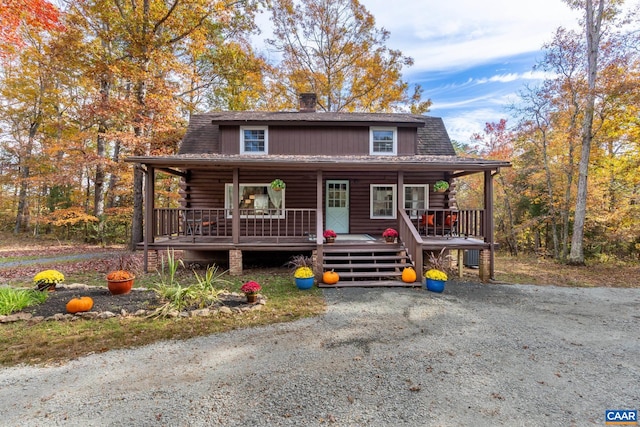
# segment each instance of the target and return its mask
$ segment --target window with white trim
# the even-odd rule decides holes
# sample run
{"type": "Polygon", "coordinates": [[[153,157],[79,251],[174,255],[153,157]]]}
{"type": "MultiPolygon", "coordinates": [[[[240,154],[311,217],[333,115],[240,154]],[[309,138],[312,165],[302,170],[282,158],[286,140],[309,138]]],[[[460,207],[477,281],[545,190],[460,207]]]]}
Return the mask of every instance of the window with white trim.
{"type": "Polygon", "coordinates": [[[370,184],[370,219],[396,219],[396,184],[370,184]]]}
{"type": "Polygon", "coordinates": [[[404,186],[404,199],[405,209],[408,215],[412,218],[417,218],[419,212],[426,210],[428,207],[428,185],[424,184],[409,184],[404,186]]]}
{"type": "MultiPolygon", "coordinates": [[[[278,191],[271,188],[270,183],[253,183],[249,184],[239,184],[239,200],[240,218],[251,218],[257,216],[267,216],[271,218],[284,218],[285,200],[285,189],[278,191]]],[[[227,183],[225,186],[225,209],[227,209],[227,217],[231,219],[233,206],[233,184],[227,183]]]]}
{"type": "Polygon", "coordinates": [[[397,128],[393,127],[370,127],[370,155],[397,155],[397,128]]]}
{"type": "Polygon", "coordinates": [[[268,127],[264,126],[240,126],[240,154],[268,154],[268,127]]]}

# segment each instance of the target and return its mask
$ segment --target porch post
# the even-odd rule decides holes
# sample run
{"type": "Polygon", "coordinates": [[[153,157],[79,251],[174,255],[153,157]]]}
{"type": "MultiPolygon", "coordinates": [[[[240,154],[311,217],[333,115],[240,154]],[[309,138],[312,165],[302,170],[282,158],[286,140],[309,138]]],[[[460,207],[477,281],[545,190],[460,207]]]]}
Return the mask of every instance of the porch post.
{"type": "Polygon", "coordinates": [[[315,269],[318,274],[320,274],[322,270],[323,260],[323,199],[324,192],[323,181],[323,174],[322,170],[317,170],[316,195],[317,193],[316,202],[316,238],[317,248],[315,260],[315,269]]]}
{"type": "Polygon", "coordinates": [[[405,203],[404,196],[405,198],[404,189],[403,191],[404,181],[404,173],[401,169],[401,171],[398,171],[397,182],[398,189],[397,187],[398,195],[397,199],[398,201],[398,205],[396,208],[396,213],[398,209],[404,209],[405,203]]]}
{"type": "Polygon", "coordinates": [[[143,243],[144,247],[143,262],[143,269],[146,274],[149,270],[148,251],[149,244],[153,242],[154,198],[155,168],[147,164],[144,201],[144,228],[143,243]]]}
{"type": "Polygon", "coordinates": [[[234,244],[239,244],[240,219],[239,204],[239,169],[234,167],[233,174],[233,194],[232,198],[234,202],[232,208],[232,239],[234,244]]]}
{"type": "MultiPolygon", "coordinates": [[[[481,256],[480,264],[481,270],[481,281],[487,281],[494,278],[494,220],[493,197],[493,178],[492,171],[486,170],[484,173],[484,203],[485,207],[484,230],[484,241],[489,244],[489,257],[481,256]]],[[[482,250],[486,251],[487,249],[482,250]]]]}

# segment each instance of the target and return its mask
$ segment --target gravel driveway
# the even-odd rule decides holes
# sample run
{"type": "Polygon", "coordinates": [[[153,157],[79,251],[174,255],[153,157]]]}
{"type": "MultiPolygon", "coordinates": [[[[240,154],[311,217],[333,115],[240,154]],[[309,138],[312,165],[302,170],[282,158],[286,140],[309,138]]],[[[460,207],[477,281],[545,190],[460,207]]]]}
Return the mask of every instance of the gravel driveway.
{"type": "Polygon", "coordinates": [[[640,289],[570,288],[449,283],[443,295],[420,289],[327,289],[328,312],[323,316],[279,325],[237,331],[179,342],[165,342],[133,350],[115,351],[89,356],[58,367],[0,369],[0,425],[15,426],[82,425],[139,426],[318,426],[567,426],[604,425],[605,409],[640,409],[640,289]]]}

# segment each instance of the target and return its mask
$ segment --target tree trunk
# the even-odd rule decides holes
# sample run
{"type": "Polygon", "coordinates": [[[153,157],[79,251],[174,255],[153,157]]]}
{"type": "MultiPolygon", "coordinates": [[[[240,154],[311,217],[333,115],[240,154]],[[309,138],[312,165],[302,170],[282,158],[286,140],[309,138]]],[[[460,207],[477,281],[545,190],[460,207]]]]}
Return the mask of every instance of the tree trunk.
{"type": "Polygon", "coordinates": [[[40,123],[40,114],[36,114],[36,119],[30,125],[27,147],[21,157],[20,165],[20,186],[18,198],[18,206],[14,233],[17,234],[23,231],[26,231],[29,225],[30,218],[28,197],[29,189],[28,181],[30,176],[30,168],[29,164],[31,160],[35,136],[36,136],[40,123]]]}
{"type": "Polygon", "coordinates": [[[595,101],[595,95],[598,66],[598,53],[601,34],[600,30],[604,12],[604,0],[599,0],[597,13],[595,17],[591,0],[586,0],[586,28],[588,64],[587,72],[588,78],[588,90],[582,132],[582,147],[579,167],[578,186],[571,249],[568,263],[574,265],[585,265],[583,243],[588,187],[588,169],[590,157],[595,101]]]}

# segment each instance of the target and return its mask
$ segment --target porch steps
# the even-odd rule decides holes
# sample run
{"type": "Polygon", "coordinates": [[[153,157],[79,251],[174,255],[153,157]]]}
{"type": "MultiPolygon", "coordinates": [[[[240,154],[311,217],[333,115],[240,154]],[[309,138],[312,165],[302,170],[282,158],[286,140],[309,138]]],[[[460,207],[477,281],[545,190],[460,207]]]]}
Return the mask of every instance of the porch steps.
{"type": "Polygon", "coordinates": [[[323,253],[323,271],[332,270],[339,274],[341,280],[335,285],[327,285],[319,282],[319,287],[360,286],[364,287],[379,286],[404,286],[409,287],[420,286],[420,283],[408,284],[401,281],[403,268],[414,265],[402,244],[389,244],[385,243],[375,244],[369,243],[365,245],[325,245],[323,253]]]}

